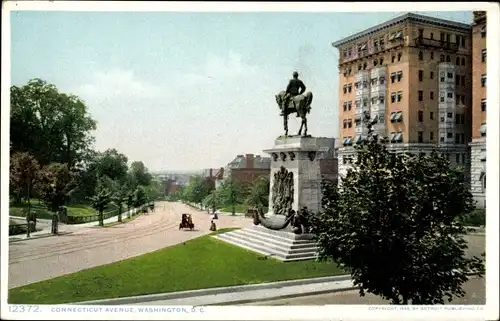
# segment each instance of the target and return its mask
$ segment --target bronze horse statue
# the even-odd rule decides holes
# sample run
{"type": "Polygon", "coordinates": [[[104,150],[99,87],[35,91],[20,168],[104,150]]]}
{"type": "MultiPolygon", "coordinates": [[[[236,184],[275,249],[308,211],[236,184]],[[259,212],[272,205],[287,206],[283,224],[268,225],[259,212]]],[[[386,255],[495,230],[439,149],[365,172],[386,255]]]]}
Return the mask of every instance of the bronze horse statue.
{"type": "Polygon", "coordinates": [[[310,92],[292,97],[289,101],[287,106],[283,106],[287,95],[285,91],[281,91],[280,93],[276,95],[276,101],[280,109],[281,109],[284,120],[284,124],[285,136],[288,136],[288,116],[292,113],[296,112],[298,117],[302,118],[301,125],[298,133],[299,137],[302,133],[302,129],[304,128],[304,136],[307,136],[307,114],[310,113],[313,94],[310,92]]]}

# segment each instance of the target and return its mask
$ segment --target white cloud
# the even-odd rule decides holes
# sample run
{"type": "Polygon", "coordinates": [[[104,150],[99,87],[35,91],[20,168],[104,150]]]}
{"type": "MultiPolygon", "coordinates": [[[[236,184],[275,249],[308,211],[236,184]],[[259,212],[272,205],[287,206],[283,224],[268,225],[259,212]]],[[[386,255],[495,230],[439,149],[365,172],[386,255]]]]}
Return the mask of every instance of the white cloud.
{"type": "MultiPolygon", "coordinates": [[[[237,154],[248,153],[263,154],[262,150],[271,147],[274,139],[282,133],[282,122],[274,95],[285,87],[288,81],[279,69],[268,69],[250,64],[238,53],[230,52],[225,56],[207,55],[206,61],[184,73],[173,72],[163,79],[141,79],[138,74],[128,70],[101,71],[94,74],[91,81],[80,85],[73,91],[87,101],[92,114],[98,121],[98,130],[96,134],[97,149],[116,148],[124,153],[132,160],[143,160],[149,168],[156,170],[163,169],[198,168],[223,166],[237,154]]],[[[332,101],[322,93],[331,91],[331,84],[310,80],[309,88],[316,94],[309,125],[313,134],[319,134],[320,122],[327,122],[325,134],[333,135],[332,124],[337,121],[325,115],[325,109],[331,109],[332,101]]],[[[293,117],[290,121],[291,131],[295,131],[300,122],[293,117]]]]}

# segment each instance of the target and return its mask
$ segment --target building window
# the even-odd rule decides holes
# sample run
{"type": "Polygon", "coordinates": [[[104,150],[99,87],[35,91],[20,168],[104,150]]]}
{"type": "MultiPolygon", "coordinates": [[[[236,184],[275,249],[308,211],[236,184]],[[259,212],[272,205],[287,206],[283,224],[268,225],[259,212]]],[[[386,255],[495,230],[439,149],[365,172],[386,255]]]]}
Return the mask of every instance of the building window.
{"type": "Polygon", "coordinates": [[[434,139],[434,132],[430,132],[429,135],[430,142],[431,141],[435,140],[434,139]]]}
{"type": "Polygon", "coordinates": [[[464,86],[466,85],[466,80],[465,75],[461,75],[463,76],[460,76],[460,81],[463,87],[464,86]]]}
{"type": "Polygon", "coordinates": [[[446,55],[446,62],[451,62],[451,58],[450,55],[446,55]]]}
{"type": "Polygon", "coordinates": [[[456,86],[460,85],[460,77],[461,76],[457,75],[455,77],[455,84],[456,86]]]}
{"type": "Polygon", "coordinates": [[[379,99],[379,101],[382,105],[384,102],[384,96],[380,96],[379,99]]]}
{"type": "Polygon", "coordinates": [[[466,162],[466,155],[464,152],[461,156],[462,160],[462,164],[465,164],[466,162]]]}
{"type": "Polygon", "coordinates": [[[421,50],[418,54],[418,58],[419,60],[423,60],[423,53],[421,50]]]}
{"type": "Polygon", "coordinates": [[[363,70],[366,70],[367,66],[367,65],[366,61],[363,65],[363,70]]]}
{"type": "Polygon", "coordinates": [[[418,143],[423,143],[423,133],[424,132],[420,131],[418,133],[418,143]]]}
{"type": "Polygon", "coordinates": [[[402,54],[400,53],[398,53],[398,62],[401,61],[402,54]]]}
{"type": "Polygon", "coordinates": [[[481,53],[481,60],[483,63],[486,62],[486,49],[483,49],[481,53]]]}
{"type": "Polygon", "coordinates": [[[363,99],[363,107],[367,107],[367,103],[368,105],[367,100],[367,99],[363,99]]]}
{"type": "Polygon", "coordinates": [[[429,116],[431,121],[432,120],[434,119],[434,112],[430,112],[429,116]]]}
{"type": "Polygon", "coordinates": [[[419,122],[423,122],[423,111],[418,111],[418,120],[419,122]]]}
{"type": "Polygon", "coordinates": [[[443,143],[444,143],[444,141],[445,137],[443,136],[440,137],[440,142],[443,143]]]}
{"type": "Polygon", "coordinates": [[[343,88],[343,93],[346,94],[347,92],[347,85],[344,85],[343,88]]]}
{"type": "Polygon", "coordinates": [[[402,79],[403,72],[402,71],[398,71],[400,72],[397,72],[397,80],[399,83],[402,79]]]}
{"type": "Polygon", "coordinates": [[[459,164],[460,162],[460,154],[456,154],[456,163],[459,164]]]}
{"type": "Polygon", "coordinates": [[[481,102],[481,110],[482,112],[486,112],[486,99],[482,99],[481,102]]]}
{"type": "Polygon", "coordinates": [[[384,60],[383,58],[380,58],[379,63],[381,66],[383,64],[384,60]]]}
{"type": "Polygon", "coordinates": [[[460,57],[456,57],[456,65],[459,66],[460,66],[460,57]]]}
{"type": "Polygon", "coordinates": [[[481,85],[482,87],[486,87],[486,81],[487,77],[486,74],[483,74],[481,77],[481,85]]]}
{"type": "Polygon", "coordinates": [[[448,131],[447,136],[448,139],[453,138],[453,135],[450,131],[449,133],[448,131]]]}
{"type": "Polygon", "coordinates": [[[462,57],[461,60],[461,65],[464,66],[465,66],[465,63],[466,61],[464,57],[462,57]]]}
{"type": "Polygon", "coordinates": [[[392,56],[391,60],[393,64],[395,61],[395,56],[392,56]]]}
{"type": "Polygon", "coordinates": [[[430,92],[430,99],[433,100],[434,100],[434,92],[430,92]]]}
{"type": "Polygon", "coordinates": [[[433,79],[434,74],[435,73],[431,71],[430,74],[430,79],[433,79]]]}
{"type": "Polygon", "coordinates": [[[431,31],[430,36],[431,41],[433,38],[434,40],[434,35],[431,31]]]}
{"type": "Polygon", "coordinates": [[[457,114],[455,119],[456,123],[455,121],[456,124],[460,124],[461,114],[457,114]]]}
{"type": "Polygon", "coordinates": [[[449,98],[453,98],[453,93],[449,92],[451,93],[447,93],[447,97],[449,98]]]}
{"type": "Polygon", "coordinates": [[[391,103],[395,103],[396,99],[396,93],[394,92],[392,93],[391,94],[391,103]]]}
{"type": "Polygon", "coordinates": [[[481,124],[480,131],[480,135],[481,137],[485,137],[486,135],[486,123],[482,123],[484,124],[481,124]]]}
{"type": "Polygon", "coordinates": [[[445,74],[446,73],[442,72],[440,74],[440,82],[444,82],[445,80],[445,74]]]}
{"type": "Polygon", "coordinates": [[[402,112],[400,111],[396,112],[392,112],[390,116],[390,119],[391,123],[397,122],[401,122],[402,120],[402,112]]]}
{"type": "Polygon", "coordinates": [[[358,71],[360,71],[362,67],[362,66],[360,63],[358,66],[358,71]]]}
{"type": "Polygon", "coordinates": [[[440,95],[440,102],[444,102],[445,100],[444,94],[442,92],[440,95]]]}
{"type": "Polygon", "coordinates": [[[418,75],[419,81],[423,81],[423,70],[419,70],[418,73],[418,75]]]}
{"type": "Polygon", "coordinates": [[[352,128],[352,119],[349,119],[347,120],[348,124],[348,128],[352,128]]]}
{"type": "Polygon", "coordinates": [[[377,60],[374,60],[373,63],[374,66],[377,66],[378,62],[377,60]]]}
{"type": "Polygon", "coordinates": [[[373,86],[377,84],[377,78],[372,78],[371,81],[371,85],[373,86]]]}
{"type": "Polygon", "coordinates": [[[343,122],[343,127],[344,129],[347,128],[347,120],[344,119],[343,122]]]}
{"type": "Polygon", "coordinates": [[[397,101],[400,102],[402,101],[403,94],[402,91],[399,91],[397,94],[397,101]]]}
{"type": "Polygon", "coordinates": [[[343,104],[343,108],[344,112],[347,111],[347,102],[344,102],[343,104]]]}
{"type": "Polygon", "coordinates": [[[430,52],[430,59],[433,60],[434,58],[434,52],[430,52]]]}
{"type": "Polygon", "coordinates": [[[484,38],[486,37],[486,26],[484,26],[481,30],[481,37],[484,38]]]}
{"type": "Polygon", "coordinates": [[[394,72],[392,73],[391,74],[391,83],[394,83],[396,78],[396,73],[394,72]]]}
{"type": "Polygon", "coordinates": [[[465,144],[465,135],[466,134],[462,133],[460,135],[460,140],[461,144],[465,144]]]}
{"type": "Polygon", "coordinates": [[[447,112],[447,118],[451,118],[452,120],[453,116],[453,113],[449,112],[448,114],[447,112]]]}
{"type": "Polygon", "coordinates": [[[379,80],[379,82],[381,85],[384,84],[385,80],[385,77],[380,77],[379,80]]]}
{"type": "Polygon", "coordinates": [[[448,72],[447,74],[447,78],[452,79],[453,77],[453,73],[448,72]]]}
{"type": "Polygon", "coordinates": [[[423,101],[423,92],[424,91],[420,90],[418,92],[418,101],[423,101]]]}
{"type": "Polygon", "coordinates": [[[351,93],[352,91],[352,84],[349,84],[348,87],[348,93],[351,93]]]}
{"type": "Polygon", "coordinates": [[[359,108],[361,103],[360,100],[356,100],[355,104],[357,109],[358,108],[359,108]]]}
{"type": "Polygon", "coordinates": [[[445,62],[445,56],[444,55],[440,55],[440,62],[445,62]]]}

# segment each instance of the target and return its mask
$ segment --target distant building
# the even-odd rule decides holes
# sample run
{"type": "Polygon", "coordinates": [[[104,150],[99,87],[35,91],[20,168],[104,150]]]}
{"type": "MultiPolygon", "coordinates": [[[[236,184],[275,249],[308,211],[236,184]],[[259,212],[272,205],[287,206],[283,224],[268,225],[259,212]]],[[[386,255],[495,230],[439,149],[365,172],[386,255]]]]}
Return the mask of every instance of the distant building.
{"type": "Polygon", "coordinates": [[[235,181],[243,186],[249,186],[253,181],[259,177],[269,177],[270,172],[271,158],[267,157],[262,157],[259,155],[247,154],[245,155],[237,155],[235,159],[229,163],[222,170],[219,176],[216,180],[216,187],[219,187],[223,180],[230,178],[234,179],[235,181]]]}
{"type": "Polygon", "coordinates": [[[335,138],[323,137],[316,137],[317,143],[320,147],[320,152],[318,156],[320,164],[321,178],[333,182],[337,182],[338,176],[338,160],[336,152],[335,138]]]}
{"type": "Polygon", "coordinates": [[[168,178],[162,181],[163,186],[164,196],[172,195],[180,190],[181,186],[177,181],[173,179],[168,178]]]}
{"type": "Polygon", "coordinates": [[[214,168],[210,168],[208,169],[204,169],[202,175],[202,177],[206,180],[210,187],[212,189],[216,188],[216,182],[218,179],[222,179],[224,171],[224,168],[217,168],[219,169],[214,168]]]}

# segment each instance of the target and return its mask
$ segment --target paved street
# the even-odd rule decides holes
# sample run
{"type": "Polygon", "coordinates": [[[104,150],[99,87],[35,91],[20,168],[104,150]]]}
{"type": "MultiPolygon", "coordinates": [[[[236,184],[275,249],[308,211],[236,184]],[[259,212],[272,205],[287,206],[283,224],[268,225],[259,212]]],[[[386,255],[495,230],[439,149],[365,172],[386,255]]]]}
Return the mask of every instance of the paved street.
{"type": "MultiPolygon", "coordinates": [[[[155,213],[145,214],[130,222],[124,224],[106,228],[84,227],[67,235],[15,242],[9,244],[9,288],[25,285],[31,283],[48,279],[96,266],[107,264],[150,252],[210,233],[209,229],[211,216],[205,212],[195,210],[181,203],[165,202],[157,202],[155,213]],[[178,226],[180,222],[182,213],[192,213],[195,226],[195,231],[183,230],[179,231],[178,226]]],[[[216,223],[218,229],[228,227],[246,227],[252,225],[252,219],[242,217],[220,216],[216,223]]]]}
{"type": "MultiPolygon", "coordinates": [[[[370,305],[383,304],[388,304],[389,301],[384,300],[377,296],[369,294],[364,297],[360,297],[358,290],[349,291],[299,297],[266,301],[242,304],[241,305],[259,306],[266,305],[274,306],[293,305],[319,305],[342,304],[358,304],[362,305],[366,304],[370,305]]],[[[455,298],[450,304],[467,305],[478,305],[485,304],[486,300],[485,295],[485,279],[474,277],[464,284],[463,288],[466,292],[466,296],[463,298],[455,298]]]]}

